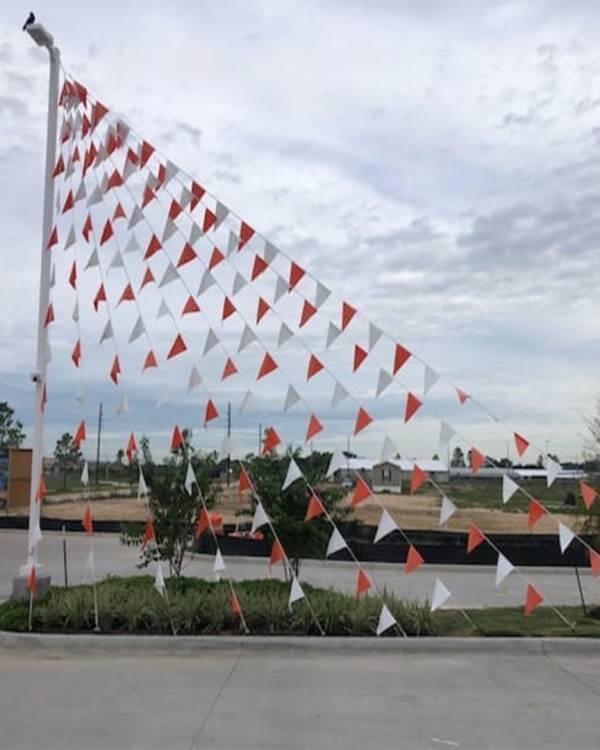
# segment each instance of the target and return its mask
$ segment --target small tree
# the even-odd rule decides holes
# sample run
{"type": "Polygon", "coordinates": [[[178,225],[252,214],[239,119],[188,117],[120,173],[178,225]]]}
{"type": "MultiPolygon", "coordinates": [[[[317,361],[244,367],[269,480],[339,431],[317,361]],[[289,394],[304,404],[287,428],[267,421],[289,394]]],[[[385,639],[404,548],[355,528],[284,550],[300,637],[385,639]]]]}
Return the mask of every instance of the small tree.
{"type": "MultiPolygon", "coordinates": [[[[142,549],[140,567],[147,567],[152,560],[160,559],[168,562],[171,575],[180,577],[186,552],[194,542],[196,525],[202,504],[198,493],[199,489],[208,508],[213,507],[219,489],[214,481],[216,462],[216,453],[204,454],[196,453],[190,444],[191,432],[184,431],[185,450],[182,446],[160,465],[153,462],[147,437],[140,440],[140,447],[144,461],[143,470],[150,494],[148,502],[156,537],[156,545],[148,545],[142,549]],[[184,487],[189,456],[198,484],[190,496],[184,487]]],[[[122,541],[127,544],[141,544],[142,535],[139,528],[126,531],[122,536],[122,541]]]]}
{"type": "Polygon", "coordinates": [[[77,469],[80,463],[82,456],[80,449],[73,443],[73,436],[69,433],[65,433],[57,440],[54,452],[54,457],[57,465],[63,477],[63,490],[67,488],[67,476],[69,472],[77,469]]]}
{"type": "MultiPolygon", "coordinates": [[[[324,516],[319,516],[308,522],[304,521],[310,494],[305,482],[299,479],[284,491],[281,489],[285,479],[289,464],[289,457],[282,459],[275,456],[248,456],[247,467],[263,506],[271,519],[296,575],[298,574],[301,559],[310,554],[323,555],[331,530],[331,525],[324,516]]],[[[326,483],[326,472],[332,454],[313,453],[306,458],[302,458],[298,449],[292,455],[316,492],[321,502],[336,522],[347,516],[349,510],[338,507],[345,494],[345,490],[339,487],[326,483]]],[[[252,498],[252,505],[256,507],[256,498],[252,498]]]]}
{"type": "Polygon", "coordinates": [[[20,447],[25,438],[22,422],[14,419],[14,409],[9,406],[8,402],[4,401],[0,403],[0,449],[16,448],[20,447]]]}
{"type": "Polygon", "coordinates": [[[453,452],[451,462],[451,467],[460,468],[465,468],[466,464],[465,462],[465,458],[464,454],[462,450],[459,446],[456,446],[453,452]]]}

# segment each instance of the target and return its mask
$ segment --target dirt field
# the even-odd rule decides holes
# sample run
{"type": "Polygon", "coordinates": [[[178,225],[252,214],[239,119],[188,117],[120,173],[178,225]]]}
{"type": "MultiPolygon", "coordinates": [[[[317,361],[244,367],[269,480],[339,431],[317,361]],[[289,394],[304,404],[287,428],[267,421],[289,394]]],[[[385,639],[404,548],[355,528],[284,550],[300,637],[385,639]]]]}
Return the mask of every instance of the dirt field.
{"type": "MultiPolygon", "coordinates": [[[[417,496],[385,494],[366,501],[356,510],[356,516],[365,523],[374,526],[378,523],[382,507],[386,508],[402,529],[438,529],[440,502],[439,496],[421,494],[417,496]]],[[[500,509],[470,508],[459,509],[444,528],[451,531],[466,531],[472,521],[485,532],[494,533],[528,533],[527,513],[511,512],[500,509]]],[[[144,520],[147,514],[146,505],[135,498],[114,497],[92,500],[93,515],[96,520],[123,520],[127,521],[144,520]]],[[[55,499],[44,504],[42,515],[49,518],[77,519],[82,517],[85,506],[83,499],[73,496],[69,499],[55,499]]],[[[224,523],[250,521],[250,513],[240,516],[236,515],[237,511],[248,507],[246,503],[240,503],[236,491],[222,495],[216,509],[222,514],[224,523]]],[[[556,524],[552,518],[543,516],[532,533],[556,533],[556,524]]],[[[557,514],[557,518],[575,529],[578,525],[575,516],[557,514]]],[[[344,502],[350,504],[350,494],[344,502]]]]}

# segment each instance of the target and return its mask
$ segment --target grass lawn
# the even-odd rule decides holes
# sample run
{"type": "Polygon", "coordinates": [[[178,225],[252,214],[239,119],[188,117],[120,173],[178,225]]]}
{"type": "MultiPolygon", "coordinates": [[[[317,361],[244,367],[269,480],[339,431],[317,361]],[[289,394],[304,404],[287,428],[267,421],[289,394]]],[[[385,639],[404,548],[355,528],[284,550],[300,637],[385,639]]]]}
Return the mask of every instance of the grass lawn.
{"type": "MultiPolygon", "coordinates": [[[[502,482],[498,480],[457,480],[439,484],[440,488],[446,493],[459,508],[488,508],[498,510],[528,512],[529,499],[521,492],[517,492],[505,506],[502,502],[502,482]]],[[[586,510],[579,493],[579,486],[577,482],[555,482],[549,489],[546,485],[546,481],[542,480],[518,481],[528,492],[546,506],[553,512],[576,514],[584,514],[586,510]],[[573,506],[563,504],[568,493],[573,493],[577,503],[573,506]]]]}
{"type": "MultiPolygon", "coordinates": [[[[194,578],[168,579],[169,606],[154,588],[152,577],[109,578],[97,585],[99,622],[103,633],[136,633],[169,634],[173,624],[179,634],[228,634],[241,632],[239,620],[231,614],[229,584],[225,581],[214,583],[194,578]]],[[[563,623],[553,610],[541,607],[528,618],[523,617],[522,608],[502,608],[467,610],[466,614],[476,627],[472,626],[459,610],[444,610],[431,613],[427,604],[414,601],[404,601],[385,593],[386,605],[409,636],[600,636],[600,609],[596,610],[595,617],[584,618],[580,608],[572,607],[561,608],[562,615],[577,624],[574,632],[563,623]]],[[[281,581],[263,580],[236,582],[236,591],[249,629],[252,634],[314,635],[318,632],[306,601],[298,601],[290,612],[288,606],[289,586],[281,581]]],[[[366,596],[357,601],[354,596],[303,584],[303,588],[322,627],[328,635],[369,636],[374,634],[381,608],[381,601],[376,596],[366,596]]],[[[94,604],[91,586],[78,586],[67,589],[53,588],[45,599],[33,605],[33,630],[49,632],[88,632],[94,629],[94,604]]],[[[26,631],[28,627],[28,603],[8,601],[0,606],[0,630],[26,631]]]]}

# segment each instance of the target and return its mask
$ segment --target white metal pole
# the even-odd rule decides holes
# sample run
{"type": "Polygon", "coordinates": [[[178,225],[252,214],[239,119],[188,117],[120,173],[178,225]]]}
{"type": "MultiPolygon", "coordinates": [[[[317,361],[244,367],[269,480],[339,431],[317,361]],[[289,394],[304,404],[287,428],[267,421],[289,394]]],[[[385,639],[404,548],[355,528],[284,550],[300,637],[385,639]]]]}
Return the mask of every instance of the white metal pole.
{"type": "Polygon", "coordinates": [[[28,24],[26,29],[38,46],[44,46],[48,50],[50,67],[47,124],[47,133],[41,256],[37,337],[36,370],[33,375],[34,387],[34,426],[32,448],[32,468],[29,513],[28,558],[27,568],[33,563],[37,565],[37,548],[40,508],[37,499],[37,492],[42,470],[44,443],[44,416],[41,405],[44,384],[46,380],[48,357],[48,342],[47,329],[44,324],[49,301],[51,265],[51,252],[46,248],[53,226],[54,204],[54,179],[52,175],[56,160],[58,102],[60,55],[59,49],[54,46],[53,38],[40,23],[28,24]]]}

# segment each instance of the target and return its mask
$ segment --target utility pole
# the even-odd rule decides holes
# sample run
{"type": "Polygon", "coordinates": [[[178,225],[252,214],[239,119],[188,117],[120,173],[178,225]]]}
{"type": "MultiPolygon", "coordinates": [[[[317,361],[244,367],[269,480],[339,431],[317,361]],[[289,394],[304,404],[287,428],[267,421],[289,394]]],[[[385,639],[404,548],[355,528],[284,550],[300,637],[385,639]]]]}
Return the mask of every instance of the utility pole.
{"type": "Polygon", "coordinates": [[[99,405],[98,418],[97,440],[96,453],[96,463],[95,472],[96,486],[99,487],[99,471],[100,461],[101,439],[102,424],[103,412],[103,405],[101,401],[99,405]]]}
{"type": "Polygon", "coordinates": [[[231,458],[230,453],[231,448],[230,444],[231,434],[231,404],[232,403],[228,402],[227,409],[227,446],[228,450],[227,457],[227,463],[226,467],[227,473],[227,487],[231,486],[230,485],[231,458]]]}
{"type": "Polygon", "coordinates": [[[25,575],[30,567],[38,562],[37,545],[41,537],[39,524],[40,504],[37,499],[38,491],[43,469],[44,427],[44,416],[41,405],[46,383],[48,354],[48,337],[45,322],[50,296],[51,253],[47,248],[53,226],[54,204],[54,184],[53,173],[56,161],[57,127],[60,56],[59,49],[54,46],[54,39],[41,23],[35,23],[32,14],[23,28],[38,46],[46,48],[49,54],[49,81],[46,152],[40,274],[39,299],[38,305],[36,369],[32,376],[34,387],[34,422],[32,448],[32,467],[29,510],[29,523],[27,565],[20,572],[25,575]]]}

